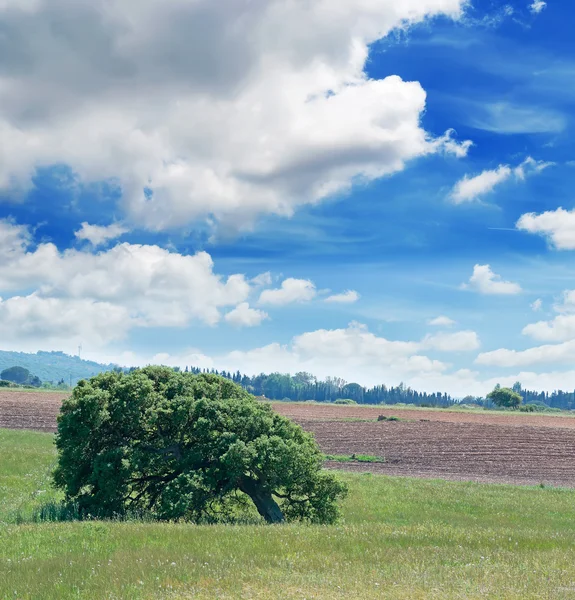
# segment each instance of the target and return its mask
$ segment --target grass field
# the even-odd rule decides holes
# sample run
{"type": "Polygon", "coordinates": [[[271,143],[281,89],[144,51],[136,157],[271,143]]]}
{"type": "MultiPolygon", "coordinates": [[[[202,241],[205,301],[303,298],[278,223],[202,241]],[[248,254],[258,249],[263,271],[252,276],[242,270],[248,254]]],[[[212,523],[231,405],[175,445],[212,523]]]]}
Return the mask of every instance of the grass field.
{"type": "Polygon", "coordinates": [[[342,524],[334,527],[282,526],[199,526],[107,522],[16,524],[19,518],[27,521],[40,504],[58,497],[49,487],[49,471],[54,462],[52,435],[0,429],[0,598],[26,600],[183,598],[308,599],[356,598],[425,599],[575,599],[575,491],[380,477],[372,475],[344,475],[352,491],[344,504],[342,524]]]}

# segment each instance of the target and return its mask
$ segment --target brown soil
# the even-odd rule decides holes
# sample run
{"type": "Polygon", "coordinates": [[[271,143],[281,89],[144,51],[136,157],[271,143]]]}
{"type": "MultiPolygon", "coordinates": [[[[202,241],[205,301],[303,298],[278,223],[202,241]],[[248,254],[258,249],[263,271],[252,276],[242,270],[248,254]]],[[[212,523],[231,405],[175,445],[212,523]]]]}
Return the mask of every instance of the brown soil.
{"type": "Polygon", "coordinates": [[[21,429],[30,429],[49,432],[56,431],[56,418],[59,412],[61,403],[69,394],[46,392],[10,391],[0,390],[0,428],[21,429]]]}
{"type": "Polygon", "coordinates": [[[274,409],[281,414],[297,420],[331,420],[354,419],[376,420],[379,415],[390,416],[396,416],[402,419],[435,421],[455,423],[473,423],[485,425],[530,426],[575,429],[575,416],[565,415],[542,415],[530,413],[495,413],[471,412],[443,409],[412,409],[360,406],[354,406],[326,404],[282,403],[273,403],[274,409]]]}
{"type": "MultiPolygon", "coordinates": [[[[556,486],[575,487],[575,419],[569,417],[468,413],[452,411],[393,409],[277,403],[273,405],[277,411],[290,417],[314,434],[324,453],[332,455],[364,454],[384,458],[384,463],[328,462],[327,467],[393,475],[531,485],[543,484],[556,486]],[[376,422],[378,414],[399,416],[410,421],[392,422],[376,422]]],[[[56,417],[65,394],[52,393],[0,391],[0,428],[32,429],[51,432],[56,430],[56,417]]]]}

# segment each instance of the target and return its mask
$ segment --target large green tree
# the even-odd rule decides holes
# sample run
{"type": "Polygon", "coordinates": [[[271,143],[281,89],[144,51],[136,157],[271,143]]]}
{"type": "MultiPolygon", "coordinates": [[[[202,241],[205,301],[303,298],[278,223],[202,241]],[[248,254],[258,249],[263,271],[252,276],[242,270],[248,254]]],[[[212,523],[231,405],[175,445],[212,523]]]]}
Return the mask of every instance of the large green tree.
{"type": "Polygon", "coordinates": [[[518,408],[523,399],[520,394],[512,389],[498,386],[496,386],[493,391],[486,395],[491,401],[499,407],[518,408]]]}
{"type": "Polygon", "coordinates": [[[62,406],[57,433],[58,464],[54,476],[56,485],[64,490],[68,501],[76,502],[83,513],[106,517],[131,511],[148,512],[160,519],[171,520],[186,519],[198,522],[208,522],[224,518],[250,499],[266,522],[275,523],[285,520],[300,520],[317,523],[333,523],[338,517],[338,501],[347,491],[337,477],[322,470],[322,455],[314,439],[293,422],[273,412],[269,406],[259,402],[236,384],[217,375],[180,373],[165,367],[149,367],[128,373],[109,372],[79,383],[62,406]]]}

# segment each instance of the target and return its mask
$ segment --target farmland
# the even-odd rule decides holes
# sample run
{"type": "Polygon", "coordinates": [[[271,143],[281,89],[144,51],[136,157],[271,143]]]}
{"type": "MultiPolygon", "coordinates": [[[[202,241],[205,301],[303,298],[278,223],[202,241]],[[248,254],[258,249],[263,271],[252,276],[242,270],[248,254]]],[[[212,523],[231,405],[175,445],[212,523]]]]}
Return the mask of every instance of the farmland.
{"type": "MultiPolygon", "coordinates": [[[[366,455],[380,459],[372,462],[328,461],[327,467],[359,472],[369,472],[389,475],[483,482],[575,487],[575,418],[561,415],[556,416],[482,411],[472,412],[441,410],[287,403],[273,403],[275,410],[293,419],[314,434],[325,455],[339,456],[366,455]],[[376,421],[379,415],[398,417],[399,421],[376,421]]],[[[55,431],[60,402],[66,395],[55,393],[2,391],[0,395],[0,427],[37,430],[48,432],[55,431]]]]}

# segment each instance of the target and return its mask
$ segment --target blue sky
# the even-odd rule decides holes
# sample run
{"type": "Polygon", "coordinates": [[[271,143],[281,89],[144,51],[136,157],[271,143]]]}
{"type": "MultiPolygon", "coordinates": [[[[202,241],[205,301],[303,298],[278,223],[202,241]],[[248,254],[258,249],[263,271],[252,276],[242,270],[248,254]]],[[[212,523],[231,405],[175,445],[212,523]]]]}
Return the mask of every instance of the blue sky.
{"type": "Polygon", "coordinates": [[[104,9],[105,2],[79,2],[72,15],[62,2],[15,3],[10,0],[0,8],[0,29],[12,44],[0,73],[0,158],[0,349],[83,351],[84,357],[133,364],[164,362],[260,372],[305,370],[367,384],[403,382],[428,391],[483,394],[499,381],[545,390],[575,388],[575,298],[574,287],[575,216],[570,183],[575,172],[573,132],[575,53],[570,27],[575,9],[562,2],[411,0],[399,8],[390,0],[309,5],[297,10],[281,0],[220,4],[122,0],[104,9]],[[36,31],[35,44],[26,41],[25,31],[36,31]]]}

